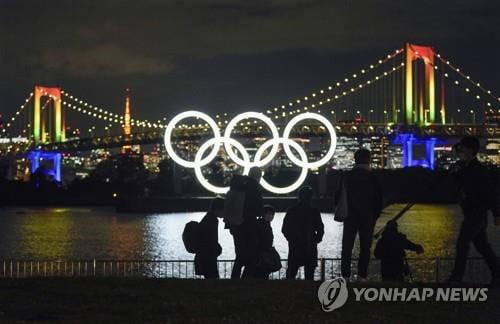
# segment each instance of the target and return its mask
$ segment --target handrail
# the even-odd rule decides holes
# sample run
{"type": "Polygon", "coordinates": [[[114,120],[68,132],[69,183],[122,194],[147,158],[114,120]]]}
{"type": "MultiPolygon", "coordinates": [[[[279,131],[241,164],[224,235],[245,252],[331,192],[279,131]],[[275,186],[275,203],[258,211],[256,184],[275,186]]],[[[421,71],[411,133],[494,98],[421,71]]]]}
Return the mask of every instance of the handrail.
{"type": "MultiPolygon", "coordinates": [[[[39,261],[54,262],[69,262],[86,261],[91,262],[95,260],[97,262],[194,262],[194,259],[13,259],[10,258],[6,259],[0,259],[0,262],[7,261],[31,261],[35,262],[39,261]]],[[[434,260],[438,258],[442,260],[454,260],[454,257],[408,257],[407,260],[426,260],[430,261],[434,260]]],[[[323,259],[328,260],[336,260],[340,261],[342,259],[339,257],[337,258],[321,257],[317,259],[319,260],[323,259]]],[[[217,259],[218,262],[234,262],[234,259],[217,259]]],[[[482,257],[468,257],[467,260],[482,260],[482,257]]],[[[375,258],[370,258],[370,261],[374,261],[378,259],[375,258]]],[[[353,261],[358,261],[358,258],[352,258],[353,261]]],[[[281,261],[286,261],[289,259],[281,259],[281,261]]]]}
{"type": "MultiPolygon", "coordinates": [[[[127,260],[94,259],[90,260],[75,259],[71,260],[20,260],[0,260],[0,278],[54,277],[138,277],[198,279],[202,277],[195,274],[194,267],[194,260],[149,260],[145,259],[127,260]]],[[[415,281],[428,282],[439,282],[449,276],[454,263],[454,257],[440,257],[432,258],[416,257],[408,259],[415,281]]],[[[341,258],[318,258],[315,276],[315,280],[324,280],[336,277],[340,274],[341,258]]],[[[465,280],[473,282],[483,282],[489,280],[489,273],[483,259],[478,257],[468,257],[467,262],[467,270],[465,280]]],[[[230,278],[234,260],[226,259],[217,260],[220,278],[225,279],[230,278]]],[[[380,260],[371,259],[368,279],[376,281],[380,280],[380,260]]],[[[271,274],[269,279],[282,279],[286,278],[287,259],[281,259],[282,268],[278,271],[271,274]]],[[[352,259],[351,265],[353,269],[358,263],[358,259],[352,259]]],[[[300,269],[298,278],[303,278],[304,274],[300,269]]]]}

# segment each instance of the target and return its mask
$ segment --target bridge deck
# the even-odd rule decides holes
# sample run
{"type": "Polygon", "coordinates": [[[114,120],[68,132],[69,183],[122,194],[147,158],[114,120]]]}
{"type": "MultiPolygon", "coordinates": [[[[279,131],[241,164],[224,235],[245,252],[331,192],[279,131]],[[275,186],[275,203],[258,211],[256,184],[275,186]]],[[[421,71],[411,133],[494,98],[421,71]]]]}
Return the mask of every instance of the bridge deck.
{"type": "MultiPolygon", "coordinates": [[[[459,137],[469,135],[480,137],[500,137],[500,125],[473,125],[469,124],[451,125],[431,125],[423,127],[407,127],[403,125],[367,124],[335,124],[337,136],[385,136],[390,137],[402,133],[412,133],[417,136],[428,137],[438,137],[442,138],[459,137]]],[[[134,133],[127,136],[122,134],[89,138],[70,139],[64,142],[51,143],[35,146],[34,148],[46,151],[59,151],[63,152],[84,151],[101,148],[108,148],[121,147],[127,145],[142,145],[163,143],[164,130],[155,130],[153,131],[134,133]]],[[[195,141],[213,136],[211,130],[205,127],[199,127],[188,129],[179,129],[174,132],[174,140],[195,141]]],[[[318,124],[314,125],[308,125],[295,130],[291,135],[295,137],[329,137],[328,131],[322,126],[318,124]]],[[[271,136],[260,127],[255,126],[235,129],[233,136],[236,138],[246,138],[267,137],[271,136]]]]}

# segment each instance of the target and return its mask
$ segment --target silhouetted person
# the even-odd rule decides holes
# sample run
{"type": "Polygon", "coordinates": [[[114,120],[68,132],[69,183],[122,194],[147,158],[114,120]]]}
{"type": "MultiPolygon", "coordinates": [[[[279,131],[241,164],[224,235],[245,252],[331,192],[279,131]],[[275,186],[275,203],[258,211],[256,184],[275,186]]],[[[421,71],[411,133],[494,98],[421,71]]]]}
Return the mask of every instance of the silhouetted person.
{"type": "Polygon", "coordinates": [[[500,283],[500,277],[497,257],[488,241],[486,230],[487,228],[487,213],[488,209],[492,210],[495,216],[495,224],[497,224],[500,216],[498,200],[497,184],[494,177],[490,175],[487,168],[477,160],[477,156],[480,146],[479,141],[473,137],[465,137],[454,147],[460,160],[455,167],[456,171],[454,172],[460,189],[460,204],[464,217],[456,243],[456,249],[455,264],[448,282],[458,282],[462,281],[466,265],[466,260],[471,241],[477,250],[484,258],[492,274],[492,283],[496,284],[500,283]]]}
{"type": "Polygon", "coordinates": [[[311,206],[312,196],[312,187],[304,186],[299,191],[298,203],[287,211],[283,223],[282,232],[287,240],[289,249],[288,258],[288,266],[286,274],[286,279],[295,279],[298,271],[299,267],[304,266],[305,270],[305,279],[314,280],[314,272],[317,265],[317,244],[322,241],[324,231],[324,227],[319,209],[315,208],[311,206]]]}
{"type": "Polygon", "coordinates": [[[406,260],[406,255],[405,250],[415,251],[419,254],[423,252],[422,246],[414,243],[407,239],[406,236],[398,231],[397,221],[389,221],[386,226],[379,241],[377,243],[375,248],[374,255],[376,258],[381,260],[381,272],[383,281],[404,281],[405,275],[409,274],[409,269],[406,260]]]}
{"type": "Polygon", "coordinates": [[[258,253],[256,248],[258,243],[257,238],[257,218],[263,216],[263,202],[262,195],[259,188],[259,183],[263,172],[257,167],[252,167],[249,172],[249,176],[237,176],[243,179],[242,186],[245,193],[243,212],[243,221],[241,225],[228,225],[230,232],[233,236],[236,256],[232,271],[231,278],[236,279],[243,277],[254,277],[256,264],[258,260],[258,253]],[[244,266],[243,274],[240,272],[244,266]]]}
{"type": "Polygon", "coordinates": [[[224,183],[224,166],[223,168],[224,160],[220,157],[216,157],[214,162],[210,164],[211,172],[211,181],[216,185],[223,185],[224,183]]]}
{"type": "Polygon", "coordinates": [[[223,218],[224,202],[223,198],[216,198],[212,201],[210,209],[200,222],[198,230],[199,235],[198,240],[198,250],[194,257],[195,271],[196,275],[202,275],[206,278],[218,279],[219,275],[217,267],[217,257],[221,254],[222,249],[218,242],[218,218],[223,218]]]}
{"type": "Polygon", "coordinates": [[[343,220],[343,230],[341,260],[341,273],[344,278],[349,279],[351,275],[351,263],[352,251],[356,237],[359,233],[359,239],[360,249],[358,267],[358,279],[366,279],[370,256],[370,252],[373,236],[374,226],[382,208],[382,200],[381,189],[377,178],[370,169],[371,155],[370,151],[365,149],[360,149],[354,155],[355,161],[355,165],[352,170],[345,173],[341,181],[340,187],[335,196],[336,203],[341,199],[341,195],[346,195],[346,219],[343,220]]]}
{"type": "Polygon", "coordinates": [[[274,219],[275,211],[273,207],[269,205],[265,205],[263,209],[263,217],[259,217],[257,220],[257,246],[258,262],[256,270],[256,278],[268,279],[271,272],[268,268],[268,263],[272,261],[268,259],[272,256],[271,250],[273,249],[273,239],[274,237],[271,225],[272,220],[274,219]]]}

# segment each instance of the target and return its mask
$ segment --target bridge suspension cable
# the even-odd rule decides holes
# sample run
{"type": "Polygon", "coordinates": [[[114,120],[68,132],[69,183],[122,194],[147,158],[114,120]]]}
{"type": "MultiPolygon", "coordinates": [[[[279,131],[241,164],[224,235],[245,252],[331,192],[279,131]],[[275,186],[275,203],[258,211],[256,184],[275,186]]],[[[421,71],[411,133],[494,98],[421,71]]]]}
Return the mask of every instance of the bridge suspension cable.
{"type": "Polygon", "coordinates": [[[105,115],[101,113],[98,113],[94,112],[90,109],[86,109],[71,103],[63,102],[63,106],[64,105],[82,114],[97,118],[98,119],[102,119],[106,121],[113,122],[122,125],[122,120],[119,119],[119,117],[111,115],[105,115]]]}
{"type": "Polygon", "coordinates": [[[470,76],[462,72],[462,70],[458,68],[451,64],[449,60],[444,59],[438,52],[436,56],[441,62],[447,65],[447,66],[469,82],[474,86],[479,89],[487,95],[497,101],[500,101],[500,97],[496,97],[491,91],[484,88],[479,82],[474,82],[476,81],[472,80],[470,76]]]}
{"type": "MultiPolygon", "coordinates": [[[[478,100],[485,102],[488,107],[492,107],[492,105],[491,101],[487,100],[486,98],[482,97],[479,95],[474,95],[468,87],[461,87],[464,91],[467,94],[472,97],[473,97],[478,100]]],[[[453,80],[452,84],[459,87],[462,85],[459,80],[453,80]]],[[[450,79],[451,78],[449,74],[445,72],[441,74],[446,78],[450,79]]],[[[488,89],[489,93],[485,92],[490,95],[490,96],[496,100],[496,96],[495,98],[491,93],[488,89]]],[[[479,88],[477,85],[472,82],[477,88],[479,88]]],[[[482,91],[486,90],[481,88],[482,91]]],[[[435,69],[438,70],[440,69],[435,69]]]]}
{"type": "Polygon", "coordinates": [[[2,133],[4,134],[7,133],[14,124],[14,123],[28,105],[31,100],[33,96],[33,92],[31,92],[28,97],[24,100],[24,102],[20,107],[14,114],[7,122],[5,126],[6,127],[2,129],[2,133]]]}
{"type": "MultiPolygon", "coordinates": [[[[107,131],[112,128],[113,124],[123,128],[124,124],[123,119],[120,119],[115,116],[109,115],[105,115],[101,112],[102,113],[95,112],[90,109],[79,106],[75,104],[63,102],[63,104],[74,111],[79,113],[87,117],[90,117],[94,119],[98,119],[100,121],[106,122],[106,125],[104,125],[104,131],[107,131]]],[[[91,129],[95,128],[94,125],[91,129]]]]}
{"type": "Polygon", "coordinates": [[[472,80],[470,76],[466,74],[446,60],[440,54],[436,54],[437,60],[440,64],[436,64],[434,68],[441,76],[441,83],[438,87],[441,93],[441,109],[443,116],[445,110],[449,112],[450,116],[447,120],[453,122],[465,123],[469,122],[474,124],[479,123],[483,123],[487,121],[487,113],[500,113],[500,107],[499,100],[491,91],[486,89],[479,83],[472,80]],[[445,86],[450,83],[450,87],[445,86]],[[459,89],[457,94],[455,89],[459,89]],[[446,91],[446,100],[444,95],[446,91]]]}
{"type": "MultiPolygon", "coordinates": [[[[281,105],[282,110],[289,108],[285,111],[278,112],[278,107],[274,107],[274,113],[270,108],[265,112],[269,115],[275,114],[272,118],[278,119],[293,115],[302,111],[306,111],[309,109],[315,109],[319,111],[320,106],[342,98],[383,78],[399,70],[402,67],[399,65],[388,70],[372,79],[352,87],[333,96],[322,99],[321,98],[328,95],[328,91],[333,91],[340,90],[356,80],[359,77],[364,76],[403,53],[403,49],[401,48],[363,69],[356,73],[352,74],[352,77],[348,77],[327,87],[327,90],[321,89],[316,93],[312,93],[308,96],[290,101],[287,105],[281,105]],[[311,102],[311,98],[316,99],[313,103],[291,110],[292,107],[296,107],[301,103],[311,102]]],[[[123,116],[111,112],[98,106],[94,106],[75,96],[66,91],[62,91],[63,96],[72,100],[74,103],[69,103],[63,102],[63,104],[76,111],[94,118],[117,124],[123,127],[123,116]]],[[[131,125],[156,129],[166,127],[160,119],[157,123],[146,120],[131,119],[131,125]]]]}
{"type": "MultiPolygon", "coordinates": [[[[75,103],[66,103],[67,106],[77,111],[97,119],[113,122],[113,123],[123,125],[124,121],[124,116],[122,115],[116,114],[100,107],[92,105],[85,101],[77,97],[72,95],[66,91],[62,91],[63,96],[72,100],[75,103]]],[[[163,128],[164,125],[146,120],[142,120],[131,118],[131,126],[136,126],[148,128],[163,128]]]]}
{"type": "Polygon", "coordinates": [[[331,104],[336,101],[348,96],[376,83],[377,81],[382,80],[394,73],[398,71],[406,64],[402,61],[399,65],[395,66],[372,78],[364,81],[348,89],[343,89],[343,91],[325,98],[319,99],[313,103],[309,105],[288,112],[284,111],[273,116],[274,119],[285,118],[301,112],[306,111],[313,109],[317,111],[315,112],[321,113],[320,108],[325,105],[331,104]]]}
{"type": "MultiPolygon", "coordinates": [[[[403,53],[403,48],[397,49],[394,53],[386,55],[383,59],[379,59],[376,63],[370,65],[366,68],[361,69],[358,73],[352,74],[352,79],[351,77],[347,77],[327,87],[328,91],[333,91],[342,87],[346,86],[349,82],[353,81],[360,76],[367,74],[372,71],[403,53]]],[[[310,97],[314,98],[318,96],[325,95],[327,91],[323,89],[319,89],[318,93],[314,92],[307,96],[301,98],[297,98],[291,101],[286,104],[281,104],[281,110],[290,109],[298,104],[300,104],[304,101],[310,100],[310,97]]],[[[276,119],[282,117],[282,114],[278,113],[279,109],[277,105],[273,108],[270,108],[265,111],[269,115],[275,114],[272,117],[276,119]]],[[[309,106],[303,106],[302,109],[307,110],[309,106]]],[[[292,111],[291,115],[295,114],[292,111]]]]}
{"type": "MultiPolygon", "coordinates": [[[[45,103],[41,106],[40,111],[43,113],[50,102],[55,100],[55,96],[54,98],[51,94],[46,100],[45,103]]],[[[29,123],[25,123],[24,128],[19,132],[19,136],[22,136],[24,133],[25,135],[27,131],[31,126],[31,124],[29,123]]],[[[33,138],[30,138],[30,142],[32,139],[33,138]]],[[[50,118],[49,119],[50,121],[50,118]]]]}
{"type": "MultiPolygon", "coordinates": [[[[122,128],[124,127],[124,120],[115,116],[117,115],[106,115],[101,112],[96,112],[88,108],[82,107],[76,104],[69,103],[63,102],[63,104],[74,111],[86,116],[108,123],[102,127],[104,127],[104,131],[108,131],[114,125],[118,126],[122,128]]],[[[146,127],[151,129],[155,129],[164,128],[164,124],[159,126],[155,123],[148,124],[147,125],[145,121],[144,124],[140,124],[135,121],[130,123],[133,126],[141,127],[146,127]]]]}

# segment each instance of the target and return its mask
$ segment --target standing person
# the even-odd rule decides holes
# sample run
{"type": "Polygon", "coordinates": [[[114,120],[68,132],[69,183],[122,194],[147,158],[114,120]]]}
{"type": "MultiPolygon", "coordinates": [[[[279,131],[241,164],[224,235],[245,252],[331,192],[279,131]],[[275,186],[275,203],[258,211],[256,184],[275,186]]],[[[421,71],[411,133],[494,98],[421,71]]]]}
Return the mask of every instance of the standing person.
{"type": "Polygon", "coordinates": [[[206,278],[214,279],[218,279],[219,275],[217,265],[217,258],[223,250],[218,242],[218,218],[222,218],[224,209],[224,200],[221,198],[216,198],[212,201],[210,209],[200,222],[197,229],[197,249],[194,260],[195,268],[195,273],[198,275],[202,275],[206,278]]]}
{"type": "Polygon", "coordinates": [[[490,175],[487,168],[477,160],[477,156],[480,146],[479,141],[473,137],[465,137],[454,147],[460,160],[457,164],[456,178],[460,189],[460,204],[464,217],[456,243],[456,249],[455,264],[449,279],[449,283],[461,282],[464,274],[469,247],[472,241],[476,249],[484,258],[492,274],[492,284],[497,285],[500,283],[500,278],[498,261],[494,251],[488,241],[486,230],[488,221],[487,216],[488,208],[494,212],[496,226],[500,223],[500,213],[498,203],[499,195],[495,178],[490,175]]]}
{"type": "MultiPolygon", "coordinates": [[[[257,245],[258,261],[256,269],[256,278],[268,279],[271,272],[273,272],[271,268],[273,263],[277,261],[272,258],[275,256],[273,245],[273,241],[274,237],[271,223],[274,218],[275,210],[271,205],[265,205],[263,209],[263,217],[257,218],[257,245]]],[[[278,254],[278,258],[277,262],[281,263],[278,254]]]]}
{"type": "Polygon", "coordinates": [[[298,203],[287,211],[283,223],[282,232],[287,240],[289,249],[288,258],[288,266],[286,274],[286,279],[295,279],[298,271],[299,267],[304,266],[305,270],[305,278],[309,280],[314,280],[314,272],[317,265],[317,244],[322,241],[324,231],[324,227],[319,210],[311,206],[312,196],[312,187],[306,186],[299,189],[298,199],[298,203]]]}
{"type": "Polygon", "coordinates": [[[381,260],[381,272],[383,281],[404,281],[405,275],[409,274],[410,270],[406,260],[406,255],[405,250],[415,251],[419,254],[423,253],[423,247],[408,240],[405,235],[399,232],[396,221],[391,220],[387,223],[380,239],[377,243],[375,248],[374,255],[376,258],[381,260]]]}
{"type": "Polygon", "coordinates": [[[370,151],[366,149],[360,149],[355,152],[355,166],[343,176],[340,187],[335,196],[335,200],[336,204],[343,200],[346,205],[344,208],[345,216],[343,229],[341,259],[341,275],[349,281],[351,274],[351,263],[352,251],[356,236],[359,234],[360,249],[358,267],[358,280],[364,280],[367,278],[370,252],[375,224],[382,208],[382,200],[381,189],[377,178],[370,169],[371,155],[370,151]]]}
{"type": "Polygon", "coordinates": [[[235,249],[235,262],[232,269],[231,278],[236,279],[243,277],[254,277],[258,256],[256,248],[257,244],[257,218],[263,216],[263,199],[259,187],[259,183],[263,172],[257,167],[252,167],[249,172],[249,176],[237,176],[239,189],[244,193],[242,212],[242,223],[237,225],[226,223],[233,237],[235,249]],[[243,274],[240,272],[244,267],[243,274]]]}

